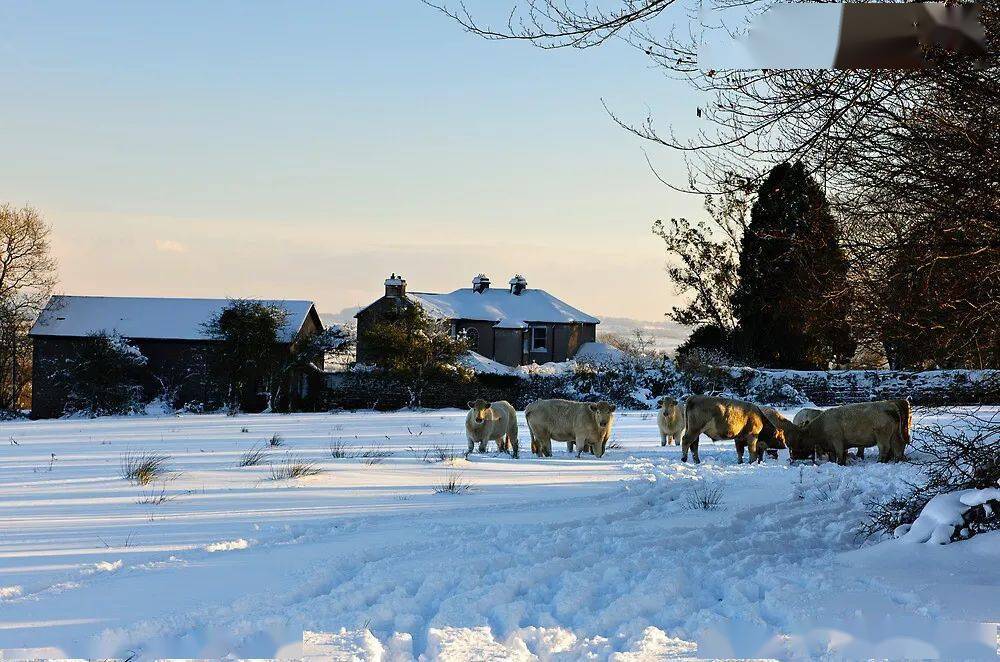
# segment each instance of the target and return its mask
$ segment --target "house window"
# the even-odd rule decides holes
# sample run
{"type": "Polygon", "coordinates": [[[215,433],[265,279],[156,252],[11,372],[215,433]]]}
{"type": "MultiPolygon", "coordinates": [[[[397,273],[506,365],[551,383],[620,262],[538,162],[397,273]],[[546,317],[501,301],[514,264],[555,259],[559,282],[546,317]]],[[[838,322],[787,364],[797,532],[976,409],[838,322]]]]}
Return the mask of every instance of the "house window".
{"type": "Polygon", "coordinates": [[[543,326],[534,326],[530,328],[530,348],[532,352],[543,352],[547,351],[547,328],[543,326]]]}

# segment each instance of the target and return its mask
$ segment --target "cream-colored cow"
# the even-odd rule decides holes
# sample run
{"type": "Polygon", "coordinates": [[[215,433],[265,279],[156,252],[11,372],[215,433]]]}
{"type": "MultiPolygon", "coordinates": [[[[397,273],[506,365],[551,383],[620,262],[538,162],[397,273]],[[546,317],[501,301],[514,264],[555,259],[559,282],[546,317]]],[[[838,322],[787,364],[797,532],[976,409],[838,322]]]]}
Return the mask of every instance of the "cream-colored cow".
{"type": "Polygon", "coordinates": [[[905,448],[910,439],[911,411],[909,403],[905,400],[895,400],[848,404],[826,410],[804,425],[801,440],[795,443],[797,456],[805,456],[820,448],[832,454],[840,465],[846,464],[846,452],[851,446],[860,448],[877,446],[879,450],[879,462],[885,462],[905,459],[905,448]]]}
{"type": "Polygon", "coordinates": [[[704,434],[714,441],[731,439],[735,441],[739,464],[744,462],[744,451],[749,447],[751,459],[762,460],[764,449],[780,446],[777,428],[771,423],[758,406],[752,403],[731,399],[700,395],[693,395],[687,399],[685,408],[686,426],[682,441],[682,461],[686,462],[690,450],[695,463],[699,463],[698,447],[700,435],[704,434]]]}
{"type": "Polygon", "coordinates": [[[660,408],[657,417],[657,422],[661,440],[661,446],[675,445],[679,442],[685,426],[685,410],[683,405],[673,398],[665,397],[660,400],[660,408]]]}
{"type": "Polygon", "coordinates": [[[548,399],[532,402],[524,411],[526,420],[531,436],[531,447],[534,454],[541,457],[552,457],[552,440],[567,442],[567,452],[572,452],[576,445],[578,457],[584,450],[589,450],[597,457],[602,457],[606,449],[614,418],[615,405],[605,402],[590,403],[558,399],[548,399]]]}
{"type": "Polygon", "coordinates": [[[816,418],[818,415],[822,414],[823,410],[812,408],[803,408],[796,413],[792,420],[794,424],[801,427],[802,426],[816,418]]]}
{"type": "Polygon", "coordinates": [[[478,443],[478,452],[486,453],[490,439],[496,441],[499,451],[508,452],[516,459],[519,455],[519,449],[516,410],[506,401],[499,401],[490,403],[482,399],[468,402],[470,409],[467,415],[465,425],[468,443],[468,452],[472,453],[474,448],[478,443]]]}

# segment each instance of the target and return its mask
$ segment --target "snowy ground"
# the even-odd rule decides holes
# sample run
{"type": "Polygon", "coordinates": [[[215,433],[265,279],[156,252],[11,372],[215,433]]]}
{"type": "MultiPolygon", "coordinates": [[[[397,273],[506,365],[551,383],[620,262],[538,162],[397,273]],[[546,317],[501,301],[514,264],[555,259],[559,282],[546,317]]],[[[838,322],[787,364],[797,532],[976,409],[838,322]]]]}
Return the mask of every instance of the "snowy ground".
{"type": "Polygon", "coordinates": [[[996,658],[1000,601],[1000,533],[946,546],[889,542],[861,547],[855,535],[867,499],[888,494],[916,475],[909,465],[789,466],[785,458],[760,465],[736,465],[732,444],[702,444],[703,465],[681,465],[676,447],[660,448],[652,412],[620,414],[614,437],[619,446],[600,459],[557,453],[553,459],[462,456],[464,411],[419,413],[262,416],[197,416],[1,423],[0,428],[0,660],[27,657],[295,657],[311,659],[648,660],[678,657],[861,658],[996,658]],[[270,466],[237,467],[242,454],[279,432],[285,445],[268,450],[269,462],[279,466],[287,457],[316,462],[323,474],[284,481],[272,480],[270,466]],[[128,451],[156,451],[170,455],[168,479],[141,488],[120,477],[121,456],[128,451]],[[380,463],[330,457],[333,442],[393,452],[380,463]],[[456,472],[473,490],[462,494],[435,494],[435,488],[456,472]],[[718,509],[700,510],[692,503],[710,491],[722,495],[718,509]],[[455,449],[455,461],[434,461],[434,447],[455,449]]]}

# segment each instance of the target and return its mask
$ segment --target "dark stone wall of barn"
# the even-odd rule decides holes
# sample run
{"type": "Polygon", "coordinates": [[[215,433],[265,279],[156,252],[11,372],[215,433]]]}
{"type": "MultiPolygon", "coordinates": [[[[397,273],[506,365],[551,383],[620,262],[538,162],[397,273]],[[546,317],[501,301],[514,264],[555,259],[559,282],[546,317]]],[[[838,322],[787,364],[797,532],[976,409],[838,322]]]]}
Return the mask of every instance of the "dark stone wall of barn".
{"type": "MultiPolygon", "coordinates": [[[[141,374],[140,383],[147,400],[164,393],[170,394],[173,405],[178,407],[193,403],[209,403],[219,400],[219,395],[214,389],[209,374],[207,360],[212,343],[195,341],[147,340],[130,340],[149,361],[141,374]]],[[[67,393],[53,376],[53,368],[73,355],[87,339],[73,338],[35,337],[33,346],[32,418],[50,418],[62,416],[65,412],[67,393]]]]}
{"type": "Polygon", "coordinates": [[[54,418],[62,415],[65,405],[66,395],[53,380],[49,363],[65,356],[69,346],[69,342],[61,339],[35,338],[33,345],[31,418],[54,418]]]}

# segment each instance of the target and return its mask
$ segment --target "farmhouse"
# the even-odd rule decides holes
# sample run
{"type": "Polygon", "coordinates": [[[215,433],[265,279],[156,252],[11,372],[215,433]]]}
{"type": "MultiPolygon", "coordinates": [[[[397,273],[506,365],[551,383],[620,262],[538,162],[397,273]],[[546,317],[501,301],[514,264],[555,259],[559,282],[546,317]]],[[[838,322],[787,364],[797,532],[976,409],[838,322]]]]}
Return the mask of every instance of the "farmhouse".
{"type": "MultiPolygon", "coordinates": [[[[83,296],[52,296],[30,331],[33,342],[32,415],[36,419],[58,417],[64,413],[67,395],[50,368],[80,347],[91,334],[103,332],[120,335],[137,347],[148,360],[141,383],[146,394],[168,393],[176,405],[211,402],[214,395],[206,367],[207,354],[217,342],[206,334],[204,324],[230,304],[226,299],[159,298],[83,296]]],[[[277,306],[288,312],[287,320],[280,334],[281,343],[290,349],[298,340],[323,331],[323,326],[311,300],[260,300],[265,304],[277,306]]],[[[290,375],[287,396],[291,404],[308,396],[310,380],[306,373],[290,375]]],[[[321,355],[314,362],[318,370],[323,368],[321,355]]]]}
{"type": "Polygon", "coordinates": [[[385,312],[399,306],[420,305],[429,314],[448,324],[452,335],[464,334],[471,340],[473,351],[509,366],[567,360],[573,357],[583,344],[596,341],[596,326],[600,320],[569,305],[543,290],[529,288],[525,278],[517,274],[509,280],[509,289],[493,289],[489,278],[481,274],[472,279],[472,286],[447,293],[408,292],[405,279],[394,274],[385,281],[385,295],[356,314],[359,340],[357,351],[358,361],[363,364],[368,356],[363,340],[365,331],[377,322],[385,312]]]}

